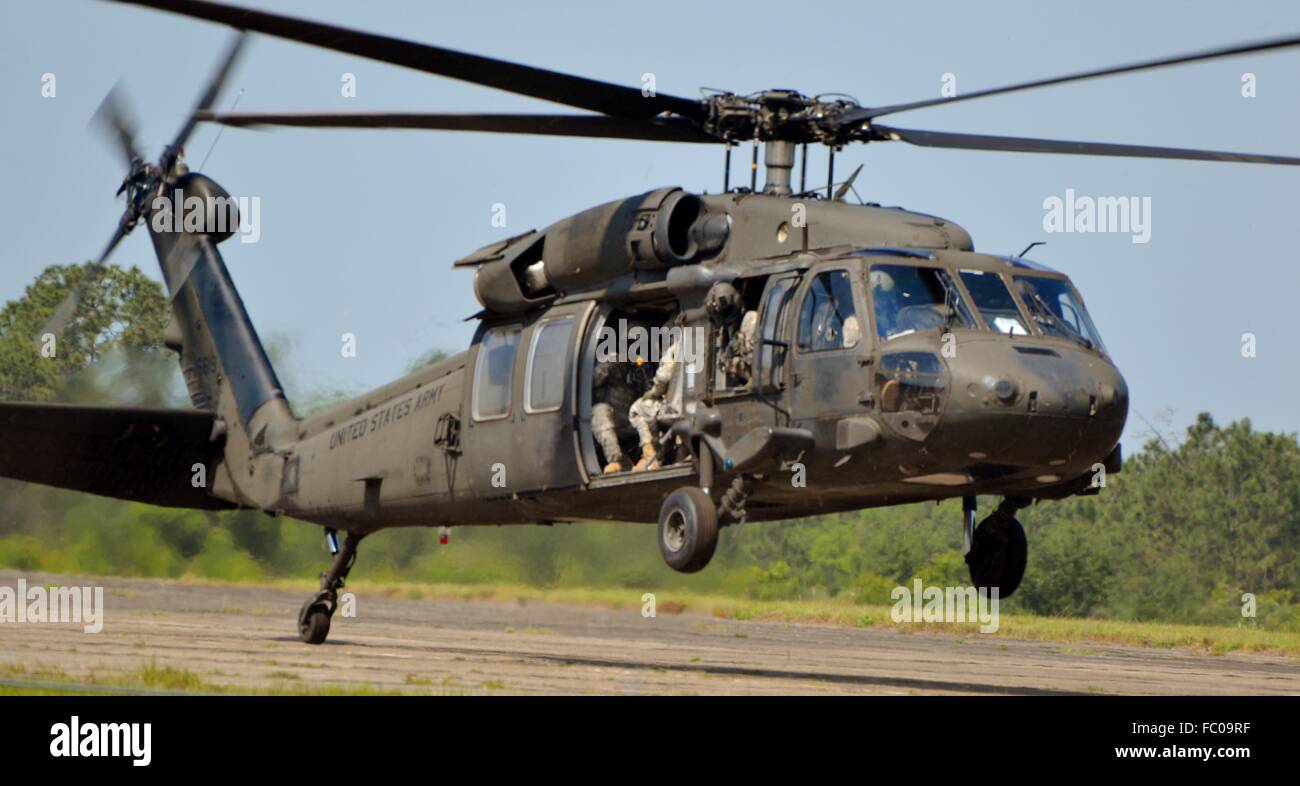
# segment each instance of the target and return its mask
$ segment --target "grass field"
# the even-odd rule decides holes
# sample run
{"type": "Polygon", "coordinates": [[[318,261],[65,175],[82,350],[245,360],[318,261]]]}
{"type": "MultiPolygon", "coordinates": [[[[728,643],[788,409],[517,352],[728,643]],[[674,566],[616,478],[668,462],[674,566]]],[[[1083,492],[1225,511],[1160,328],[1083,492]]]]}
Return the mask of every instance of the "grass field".
{"type": "Polygon", "coordinates": [[[41,668],[31,669],[15,664],[7,664],[0,667],[0,684],[0,696],[130,694],[169,694],[186,693],[205,694],[336,696],[351,695],[427,695],[432,691],[427,688],[409,691],[382,690],[365,684],[341,686],[310,684],[296,684],[296,676],[289,674],[266,690],[251,690],[241,687],[234,687],[205,679],[198,674],[185,668],[151,663],[124,675],[105,675],[93,673],[76,677],[57,669],[41,668]]]}
{"type": "MultiPolygon", "coordinates": [[[[1185,648],[1208,653],[1251,652],[1277,654],[1300,658],[1300,633],[1265,630],[1251,626],[1191,625],[1094,619],[1057,618],[1020,614],[1001,613],[997,633],[979,633],[979,623],[900,625],[892,622],[889,605],[869,606],[846,601],[761,600],[669,590],[655,591],[657,614],[690,612],[727,619],[869,627],[892,627],[903,633],[948,633],[960,635],[992,635],[1015,639],[1102,643],[1165,648],[1185,648]]],[[[566,605],[624,608],[642,606],[642,591],[625,588],[566,588],[548,589],[517,585],[464,585],[409,583],[370,583],[359,581],[348,585],[351,591],[417,600],[426,599],[502,602],[542,602],[566,605]]],[[[274,582],[271,586],[308,591],[316,589],[315,583],[298,580],[274,582]]]]}

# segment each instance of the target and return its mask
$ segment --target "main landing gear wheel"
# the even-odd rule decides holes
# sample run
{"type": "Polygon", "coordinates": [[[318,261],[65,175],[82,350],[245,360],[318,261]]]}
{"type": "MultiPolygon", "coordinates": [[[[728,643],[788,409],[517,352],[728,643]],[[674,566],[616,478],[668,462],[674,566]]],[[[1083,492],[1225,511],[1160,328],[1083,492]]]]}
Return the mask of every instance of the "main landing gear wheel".
{"type": "Polygon", "coordinates": [[[998,588],[998,599],[1005,599],[1014,593],[1023,578],[1027,562],[1027,540],[1022,526],[1014,516],[1004,512],[996,512],[981,522],[975,530],[970,549],[966,558],[973,584],[980,589],[998,588]]]}
{"type": "Polygon", "coordinates": [[[659,542],[661,553],[666,563],[674,570],[685,573],[697,572],[707,565],[716,550],[718,535],[718,520],[716,508],[711,498],[698,487],[682,487],[671,493],[664,501],[659,516],[659,542]]]}

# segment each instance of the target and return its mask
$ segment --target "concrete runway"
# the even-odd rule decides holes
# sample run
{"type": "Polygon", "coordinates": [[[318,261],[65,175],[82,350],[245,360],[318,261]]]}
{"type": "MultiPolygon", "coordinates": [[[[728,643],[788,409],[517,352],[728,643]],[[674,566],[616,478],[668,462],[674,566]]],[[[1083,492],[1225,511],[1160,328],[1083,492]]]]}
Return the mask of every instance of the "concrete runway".
{"type": "Polygon", "coordinates": [[[296,614],[307,593],[249,586],[192,584],[152,580],[93,579],[0,571],[0,585],[15,586],[20,575],[30,584],[103,585],[106,621],[102,632],[88,635],[76,624],[0,623],[0,684],[27,688],[55,679],[88,685],[128,675],[152,664],[187,669],[209,685],[236,691],[333,689],[413,693],[682,694],[1300,694],[1300,659],[1238,654],[1215,656],[1185,651],[1073,643],[1069,644],[817,625],[734,621],[686,613],[641,617],[638,594],[621,610],[541,604],[413,600],[358,594],[356,618],[336,617],[327,644],[311,647],[296,639],[296,614]]]}

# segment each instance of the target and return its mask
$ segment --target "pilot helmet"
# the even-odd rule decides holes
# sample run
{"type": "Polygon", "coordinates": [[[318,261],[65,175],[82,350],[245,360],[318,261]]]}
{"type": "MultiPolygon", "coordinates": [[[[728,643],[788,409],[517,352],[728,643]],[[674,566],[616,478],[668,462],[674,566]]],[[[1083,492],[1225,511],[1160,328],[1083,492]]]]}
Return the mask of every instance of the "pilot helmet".
{"type": "Polygon", "coordinates": [[[725,282],[719,282],[712,286],[706,296],[705,307],[711,319],[718,323],[726,323],[732,321],[741,315],[743,308],[743,302],[735,287],[725,282]]]}
{"type": "Polygon", "coordinates": [[[872,270],[869,275],[869,280],[873,291],[891,292],[894,288],[894,279],[890,274],[882,270],[872,270]]]}

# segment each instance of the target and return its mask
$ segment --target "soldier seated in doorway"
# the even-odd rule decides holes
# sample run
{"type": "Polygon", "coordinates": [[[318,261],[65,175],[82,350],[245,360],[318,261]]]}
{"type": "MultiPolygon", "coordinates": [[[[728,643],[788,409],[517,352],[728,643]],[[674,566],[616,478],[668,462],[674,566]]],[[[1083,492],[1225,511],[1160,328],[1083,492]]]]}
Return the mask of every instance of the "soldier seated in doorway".
{"type": "Polygon", "coordinates": [[[724,375],[727,388],[746,388],[751,380],[757,334],[758,318],[756,310],[746,309],[743,299],[730,283],[718,283],[710,289],[705,302],[706,308],[716,328],[720,350],[718,354],[720,369],[724,375]]]}
{"type": "Polygon", "coordinates": [[[630,470],[633,464],[622,450],[623,440],[632,438],[636,433],[629,418],[629,411],[640,390],[633,378],[637,371],[633,365],[615,358],[598,358],[593,377],[593,396],[596,402],[592,408],[592,427],[593,435],[603,454],[605,462],[603,473],[608,474],[630,470]]]}
{"type": "Polygon", "coordinates": [[[668,330],[670,344],[663,352],[648,390],[629,409],[629,419],[637,432],[641,448],[641,457],[632,468],[634,472],[657,469],[662,466],[664,457],[660,450],[662,431],[659,421],[660,416],[679,412],[681,407],[680,373],[683,367],[683,337],[680,329],[668,330]]]}

